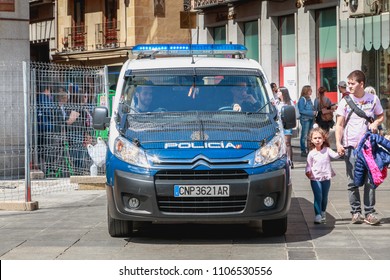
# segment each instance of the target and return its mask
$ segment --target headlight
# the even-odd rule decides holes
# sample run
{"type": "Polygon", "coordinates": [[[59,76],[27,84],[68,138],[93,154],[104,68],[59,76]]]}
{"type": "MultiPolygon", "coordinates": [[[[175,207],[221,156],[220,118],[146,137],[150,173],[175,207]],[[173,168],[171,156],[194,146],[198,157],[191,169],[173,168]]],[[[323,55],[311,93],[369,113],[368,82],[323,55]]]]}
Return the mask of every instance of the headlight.
{"type": "Polygon", "coordinates": [[[262,165],[267,164],[274,161],[283,156],[286,152],[286,148],[285,144],[284,137],[280,135],[276,135],[273,139],[264,146],[257,150],[255,154],[255,158],[254,163],[255,165],[262,164],[262,165]]]}
{"type": "Polygon", "coordinates": [[[146,156],[145,152],[141,149],[124,138],[122,137],[117,137],[115,141],[114,148],[114,154],[120,159],[135,166],[144,167],[148,168],[149,166],[146,156]]]}

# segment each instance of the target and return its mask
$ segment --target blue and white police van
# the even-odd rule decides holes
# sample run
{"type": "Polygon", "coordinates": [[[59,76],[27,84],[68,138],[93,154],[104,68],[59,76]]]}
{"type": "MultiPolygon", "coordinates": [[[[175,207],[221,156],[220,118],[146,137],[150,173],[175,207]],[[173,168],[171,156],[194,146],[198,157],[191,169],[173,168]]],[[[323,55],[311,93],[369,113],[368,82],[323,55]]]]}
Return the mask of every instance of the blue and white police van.
{"type": "Polygon", "coordinates": [[[285,106],[280,113],[273,104],[270,85],[259,63],[245,57],[247,49],[243,46],[234,44],[220,45],[195,44],[189,45],[156,44],[150,45],[137,45],[132,50],[133,58],[124,63],[120,75],[110,117],[107,107],[95,108],[93,119],[95,129],[109,129],[108,146],[106,160],[106,187],[108,203],[108,233],[114,237],[132,236],[136,221],[197,223],[224,222],[241,222],[261,221],[262,232],[267,235],[283,235],[287,229],[287,217],[290,205],[292,187],[289,162],[284,141],[283,128],[296,127],[295,110],[293,106],[285,106]]]}

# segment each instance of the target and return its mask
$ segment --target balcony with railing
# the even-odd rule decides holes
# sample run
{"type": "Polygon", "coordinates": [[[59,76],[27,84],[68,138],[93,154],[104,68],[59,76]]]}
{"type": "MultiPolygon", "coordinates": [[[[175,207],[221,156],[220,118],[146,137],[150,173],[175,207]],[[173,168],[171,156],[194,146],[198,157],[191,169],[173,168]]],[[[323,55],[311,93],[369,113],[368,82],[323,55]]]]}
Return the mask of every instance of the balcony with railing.
{"type": "Polygon", "coordinates": [[[96,49],[116,48],[119,47],[120,37],[120,22],[118,21],[108,21],[104,23],[95,24],[95,37],[96,49]]]}
{"type": "Polygon", "coordinates": [[[63,50],[64,51],[83,51],[87,50],[87,26],[85,25],[76,25],[74,26],[65,28],[64,37],[62,38],[63,50]]]}

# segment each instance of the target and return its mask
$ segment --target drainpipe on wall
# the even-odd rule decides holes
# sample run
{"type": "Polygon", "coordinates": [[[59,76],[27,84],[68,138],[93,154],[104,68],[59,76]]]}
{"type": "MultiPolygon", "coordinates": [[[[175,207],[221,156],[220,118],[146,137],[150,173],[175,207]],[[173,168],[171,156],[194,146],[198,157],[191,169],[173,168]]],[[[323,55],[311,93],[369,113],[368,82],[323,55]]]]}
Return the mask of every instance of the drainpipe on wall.
{"type": "MultiPolygon", "coordinates": [[[[56,50],[54,51],[58,51],[60,50],[59,46],[59,42],[58,21],[58,1],[54,1],[54,33],[55,31],[54,38],[54,47],[56,50]]],[[[49,60],[52,61],[53,59],[52,54],[52,50],[50,42],[51,39],[49,39],[49,60]]]]}
{"type": "Polygon", "coordinates": [[[129,7],[130,1],[131,0],[124,0],[125,10],[125,48],[127,45],[127,8],[129,7]]]}

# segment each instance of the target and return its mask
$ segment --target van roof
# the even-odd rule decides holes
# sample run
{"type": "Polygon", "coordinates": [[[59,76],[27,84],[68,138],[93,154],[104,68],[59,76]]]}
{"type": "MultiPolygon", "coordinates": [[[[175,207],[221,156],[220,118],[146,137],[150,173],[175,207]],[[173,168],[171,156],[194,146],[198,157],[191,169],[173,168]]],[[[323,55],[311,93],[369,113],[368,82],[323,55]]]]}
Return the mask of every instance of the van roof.
{"type": "Polygon", "coordinates": [[[150,69],[173,68],[189,68],[200,67],[205,68],[209,67],[218,68],[218,67],[225,68],[261,69],[261,67],[259,63],[251,59],[243,58],[245,59],[224,58],[201,56],[196,56],[192,57],[161,57],[153,58],[134,59],[130,61],[127,66],[128,69],[138,70],[141,69],[150,69]]]}

